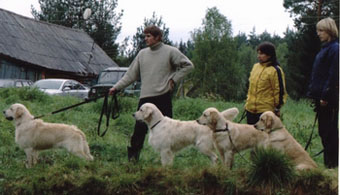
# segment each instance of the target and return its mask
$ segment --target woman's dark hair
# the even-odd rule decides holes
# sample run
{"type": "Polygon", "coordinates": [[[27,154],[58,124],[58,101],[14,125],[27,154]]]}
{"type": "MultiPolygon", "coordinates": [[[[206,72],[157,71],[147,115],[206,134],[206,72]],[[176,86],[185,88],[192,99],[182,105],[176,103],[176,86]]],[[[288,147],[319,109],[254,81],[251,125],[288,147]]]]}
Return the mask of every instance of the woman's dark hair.
{"type": "Polygon", "coordinates": [[[275,47],[272,43],[268,42],[264,42],[260,44],[259,44],[257,48],[257,51],[261,51],[259,52],[263,53],[267,55],[270,56],[269,62],[270,60],[271,64],[271,65],[276,66],[274,65],[279,65],[279,64],[277,60],[276,54],[275,47]]]}
{"type": "Polygon", "coordinates": [[[152,26],[147,26],[144,30],[144,34],[150,33],[151,35],[155,37],[159,36],[159,39],[162,40],[162,32],[159,27],[158,27],[154,25],[150,25],[152,26]]]}

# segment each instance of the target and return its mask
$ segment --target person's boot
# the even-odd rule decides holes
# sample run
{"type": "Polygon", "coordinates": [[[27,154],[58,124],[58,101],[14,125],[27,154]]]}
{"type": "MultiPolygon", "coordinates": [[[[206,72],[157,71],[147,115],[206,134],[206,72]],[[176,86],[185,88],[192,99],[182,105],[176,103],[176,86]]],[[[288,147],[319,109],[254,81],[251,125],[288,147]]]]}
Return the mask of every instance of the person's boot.
{"type": "Polygon", "coordinates": [[[128,161],[131,162],[138,162],[139,158],[140,151],[137,151],[131,147],[128,146],[127,148],[128,152],[128,161]]]}

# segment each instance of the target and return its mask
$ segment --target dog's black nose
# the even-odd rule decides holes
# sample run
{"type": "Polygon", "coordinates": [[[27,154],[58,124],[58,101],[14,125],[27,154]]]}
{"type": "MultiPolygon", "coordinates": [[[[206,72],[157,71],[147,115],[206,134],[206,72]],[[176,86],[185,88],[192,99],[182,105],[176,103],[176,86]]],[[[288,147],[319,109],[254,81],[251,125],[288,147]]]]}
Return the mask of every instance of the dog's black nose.
{"type": "Polygon", "coordinates": [[[5,111],[3,111],[3,114],[5,114],[5,111]]]}
{"type": "Polygon", "coordinates": [[[135,114],[132,114],[133,117],[135,117],[135,114]]]}

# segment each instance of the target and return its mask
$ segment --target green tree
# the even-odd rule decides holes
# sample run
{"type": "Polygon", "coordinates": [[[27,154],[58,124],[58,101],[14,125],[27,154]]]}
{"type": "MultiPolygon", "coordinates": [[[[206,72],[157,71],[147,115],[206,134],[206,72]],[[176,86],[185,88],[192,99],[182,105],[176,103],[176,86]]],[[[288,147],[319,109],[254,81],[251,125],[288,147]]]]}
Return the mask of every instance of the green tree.
{"type": "Polygon", "coordinates": [[[195,69],[191,75],[192,82],[193,82],[196,95],[200,94],[211,95],[218,95],[229,100],[234,99],[232,100],[240,99],[245,92],[245,84],[244,86],[245,76],[244,69],[237,66],[237,57],[236,44],[232,37],[232,29],[231,22],[223,15],[219,11],[216,7],[208,8],[201,27],[193,31],[192,35],[195,47],[194,47],[192,60],[195,65],[195,69]]]}
{"type": "Polygon", "coordinates": [[[39,0],[40,8],[41,11],[37,11],[34,7],[31,8],[31,12],[35,19],[72,28],[82,29],[89,34],[100,47],[111,57],[115,59],[118,54],[118,46],[115,42],[121,30],[121,25],[120,21],[123,11],[117,13],[114,11],[117,6],[117,0],[103,0],[99,1],[83,0],[39,0]],[[92,12],[90,18],[86,20],[83,18],[83,14],[86,8],[90,8],[92,12]]]}
{"type": "Polygon", "coordinates": [[[194,42],[193,44],[192,40],[189,40],[186,42],[181,41],[178,46],[178,49],[185,55],[190,59],[192,58],[192,53],[194,49],[194,42]]]}

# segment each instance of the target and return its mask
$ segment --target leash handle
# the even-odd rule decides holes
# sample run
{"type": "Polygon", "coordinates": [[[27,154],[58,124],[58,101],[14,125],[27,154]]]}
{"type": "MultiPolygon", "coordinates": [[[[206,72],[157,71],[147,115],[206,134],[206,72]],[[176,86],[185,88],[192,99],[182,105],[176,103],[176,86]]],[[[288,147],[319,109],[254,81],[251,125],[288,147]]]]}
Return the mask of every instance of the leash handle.
{"type": "Polygon", "coordinates": [[[109,94],[108,93],[104,96],[104,100],[100,117],[98,122],[98,126],[97,131],[98,136],[103,137],[106,133],[108,130],[110,118],[110,114],[112,119],[117,119],[119,116],[119,109],[118,102],[117,98],[116,93],[113,94],[111,100],[110,105],[108,99],[109,94]],[[106,127],[102,134],[100,132],[102,119],[104,114],[105,114],[106,118],[106,127]],[[112,111],[112,116],[111,114],[112,111]],[[111,106],[108,106],[109,105],[111,106]]]}

